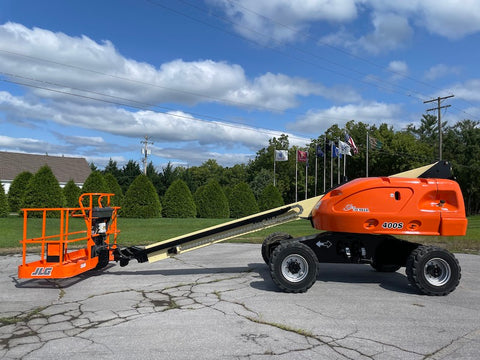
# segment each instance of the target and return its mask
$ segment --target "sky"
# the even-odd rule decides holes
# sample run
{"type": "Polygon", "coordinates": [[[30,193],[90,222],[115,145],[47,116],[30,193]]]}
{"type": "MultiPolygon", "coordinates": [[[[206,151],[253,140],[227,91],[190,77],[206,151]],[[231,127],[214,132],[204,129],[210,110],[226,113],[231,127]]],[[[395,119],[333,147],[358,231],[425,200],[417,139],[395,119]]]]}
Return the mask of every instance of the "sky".
{"type": "MultiPolygon", "coordinates": [[[[418,125],[423,115],[438,104],[423,102],[439,97],[454,96],[443,101],[442,119],[450,125],[465,119],[480,121],[480,0],[408,0],[398,1],[368,0],[85,0],[0,0],[0,151],[82,157],[102,169],[112,158],[121,168],[128,160],[142,161],[142,141],[148,136],[149,159],[159,170],[169,162],[182,166],[195,166],[214,158],[222,167],[247,162],[274,137],[287,133],[291,145],[302,146],[321,135],[335,123],[342,129],[349,120],[378,126],[384,122],[398,132],[411,124],[418,125]]],[[[357,144],[365,143],[365,139],[355,139],[357,144]]]]}

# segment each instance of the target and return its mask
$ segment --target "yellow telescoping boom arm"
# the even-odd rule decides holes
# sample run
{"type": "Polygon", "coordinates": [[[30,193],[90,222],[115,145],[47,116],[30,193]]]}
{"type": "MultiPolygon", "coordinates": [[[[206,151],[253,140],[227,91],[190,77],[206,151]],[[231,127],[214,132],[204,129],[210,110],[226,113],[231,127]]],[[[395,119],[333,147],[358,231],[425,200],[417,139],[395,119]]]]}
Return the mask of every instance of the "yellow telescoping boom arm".
{"type": "Polygon", "coordinates": [[[180,236],[169,239],[143,247],[135,246],[116,250],[114,254],[115,260],[120,261],[120,265],[124,266],[128,264],[129,260],[136,259],[140,262],[153,262],[177,255],[178,254],[196,249],[233,238],[242,235],[303,218],[308,219],[312,210],[315,205],[324,195],[315,197],[259,213],[238,219],[180,236]]]}

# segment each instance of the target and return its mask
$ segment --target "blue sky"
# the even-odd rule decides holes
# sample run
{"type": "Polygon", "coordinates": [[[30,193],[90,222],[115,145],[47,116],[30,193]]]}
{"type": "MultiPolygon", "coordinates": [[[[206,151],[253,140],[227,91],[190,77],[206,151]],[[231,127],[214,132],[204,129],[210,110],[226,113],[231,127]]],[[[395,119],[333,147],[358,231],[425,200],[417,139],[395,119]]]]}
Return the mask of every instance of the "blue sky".
{"type": "MultiPolygon", "coordinates": [[[[146,134],[152,142],[150,159],[159,169],[168,162],[185,166],[198,165],[212,157],[225,166],[246,162],[274,136],[289,134],[291,144],[301,146],[335,124],[342,128],[349,119],[375,125],[386,123],[398,130],[419,122],[426,109],[437,105],[422,103],[434,97],[456,95],[442,103],[452,105],[441,115],[450,125],[462,119],[480,120],[480,1],[457,1],[409,0],[394,2],[375,0],[262,1],[254,0],[139,0],[67,1],[1,0],[0,8],[0,150],[83,157],[101,168],[112,158],[121,166],[130,159],[141,162],[141,141],[146,134]]],[[[359,145],[364,139],[355,139],[359,145]]]]}

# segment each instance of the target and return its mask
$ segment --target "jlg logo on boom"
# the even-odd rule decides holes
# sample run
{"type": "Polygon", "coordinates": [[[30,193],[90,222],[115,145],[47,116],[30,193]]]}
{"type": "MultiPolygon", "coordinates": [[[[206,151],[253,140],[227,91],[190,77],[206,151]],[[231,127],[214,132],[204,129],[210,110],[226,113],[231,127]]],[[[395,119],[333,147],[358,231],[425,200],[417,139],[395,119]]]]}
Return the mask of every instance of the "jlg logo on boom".
{"type": "Polygon", "coordinates": [[[53,268],[54,267],[37,267],[33,273],[32,272],[31,276],[51,276],[51,275],[53,268]]]}

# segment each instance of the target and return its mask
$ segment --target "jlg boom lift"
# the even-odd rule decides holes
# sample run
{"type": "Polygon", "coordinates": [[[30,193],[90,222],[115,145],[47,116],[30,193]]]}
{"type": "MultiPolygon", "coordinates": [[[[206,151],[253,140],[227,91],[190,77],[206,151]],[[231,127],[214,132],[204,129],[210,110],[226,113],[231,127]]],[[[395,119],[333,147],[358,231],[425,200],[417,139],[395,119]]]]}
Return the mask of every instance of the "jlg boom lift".
{"type": "Polygon", "coordinates": [[[212,227],[142,247],[136,246],[121,248],[117,245],[117,207],[110,206],[110,197],[114,194],[83,194],[79,200],[80,207],[73,209],[24,209],[23,261],[18,270],[19,278],[64,278],[74,276],[94,268],[101,269],[114,259],[125,267],[133,258],[139,262],[153,262],[252,232],[301,218],[310,220],[313,227],[323,232],[295,239],[287,233],[273,233],[264,240],[261,250],[263,259],[269,267],[273,281],[282,290],[288,292],[305,292],[315,283],[317,276],[317,262],[369,264],[376,270],[382,272],[394,272],[405,266],[408,280],[420,292],[430,295],[446,295],[458,286],[461,275],[460,265],[453,254],[439,247],[427,246],[399,239],[395,235],[415,235],[460,236],[466,234],[467,222],[462,194],[458,184],[453,181],[449,162],[439,162],[431,165],[388,177],[359,178],[341,185],[320,196],[270,210],[212,227]],[[29,237],[28,217],[33,214],[39,214],[42,219],[42,230],[38,237],[29,237]],[[54,212],[60,217],[60,234],[48,235],[45,226],[54,212]],[[40,245],[40,260],[27,262],[27,247],[33,244],[40,245]],[[87,230],[79,231],[70,230],[70,217],[80,217],[84,219],[87,230]],[[86,248],[71,250],[69,246],[86,241],[86,248]]]}

